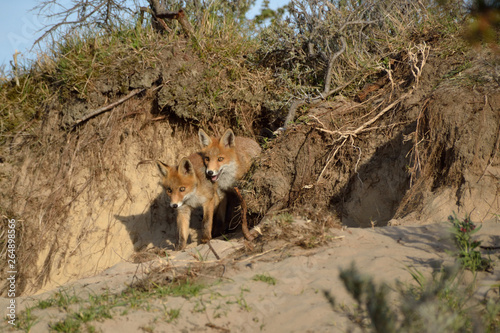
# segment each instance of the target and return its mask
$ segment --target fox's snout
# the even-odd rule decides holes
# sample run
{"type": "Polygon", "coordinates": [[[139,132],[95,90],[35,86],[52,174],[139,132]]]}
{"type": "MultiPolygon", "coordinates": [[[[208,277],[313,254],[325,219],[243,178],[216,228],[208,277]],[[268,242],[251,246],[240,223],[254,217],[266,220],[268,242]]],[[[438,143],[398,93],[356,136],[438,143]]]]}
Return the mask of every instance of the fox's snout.
{"type": "Polygon", "coordinates": [[[212,182],[216,182],[217,181],[222,170],[216,171],[208,169],[207,168],[206,173],[208,177],[212,182]]]}
{"type": "Polygon", "coordinates": [[[182,206],[182,202],[177,202],[175,203],[171,202],[170,205],[171,208],[176,209],[181,207],[182,206]]]}

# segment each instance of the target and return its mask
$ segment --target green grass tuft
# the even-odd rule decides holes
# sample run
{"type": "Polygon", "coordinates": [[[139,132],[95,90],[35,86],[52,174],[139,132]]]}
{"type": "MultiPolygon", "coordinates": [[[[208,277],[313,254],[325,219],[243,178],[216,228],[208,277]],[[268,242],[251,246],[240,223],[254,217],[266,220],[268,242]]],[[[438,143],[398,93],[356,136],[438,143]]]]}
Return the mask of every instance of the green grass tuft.
{"type": "Polygon", "coordinates": [[[272,285],[276,285],[277,281],[276,279],[268,274],[258,274],[251,278],[255,281],[259,281],[272,285]]]}

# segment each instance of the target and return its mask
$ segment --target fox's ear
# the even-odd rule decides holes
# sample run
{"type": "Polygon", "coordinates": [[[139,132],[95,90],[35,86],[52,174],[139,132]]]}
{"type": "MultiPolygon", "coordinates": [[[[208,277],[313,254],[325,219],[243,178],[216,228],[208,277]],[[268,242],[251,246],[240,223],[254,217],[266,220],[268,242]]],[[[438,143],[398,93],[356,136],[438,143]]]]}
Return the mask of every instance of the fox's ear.
{"type": "Polygon", "coordinates": [[[199,139],[202,146],[203,147],[207,146],[211,144],[212,140],[208,134],[204,131],[201,129],[199,129],[198,136],[199,134],[199,139]]]}
{"type": "Polygon", "coordinates": [[[156,161],[157,166],[159,171],[161,175],[165,177],[167,176],[169,171],[168,172],[169,166],[160,161],[156,161]]]}
{"type": "Polygon", "coordinates": [[[235,136],[232,130],[230,129],[229,129],[225,131],[221,139],[222,144],[227,147],[234,147],[235,145],[235,136]]]}
{"type": "Polygon", "coordinates": [[[190,160],[186,157],[185,157],[181,159],[180,164],[179,162],[178,172],[184,175],[193,175],[194,173],[194,169],[193,165],[190,160]]]}

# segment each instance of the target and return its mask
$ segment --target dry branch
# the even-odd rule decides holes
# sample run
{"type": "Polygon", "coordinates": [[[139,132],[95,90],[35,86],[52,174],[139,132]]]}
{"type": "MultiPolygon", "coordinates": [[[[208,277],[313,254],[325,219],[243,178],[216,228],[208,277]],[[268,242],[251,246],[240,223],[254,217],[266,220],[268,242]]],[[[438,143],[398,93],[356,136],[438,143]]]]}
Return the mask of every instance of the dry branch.
{"type": "Polygon", "coordinates": [[[73,124],[72,128],[74,128],[86,121],[96,116],[112,109],[116,106],[126,101],[132,97],[136,95],[145,91],[146,89],[144,88],[142,89],[136,89],[134,90],[124,97],[106,106],[99,108],[82,118],[77,121],[73,124]]]}
{"type": "Polygon", "coordinates": [[[339,50],[332,55],[331,56],[328,61],[328,64],[325,76],[324,94],[328,94],[330,90],[330,88],[332,76],[333,65],[336,59],[345,52],[347,45],[347,43],[345,37],[341,36],[340,39],[342,46],[339,50]]]}
{"type": "Polygon", "coordinates": [[[96,28],[101,30],[111,31],[112,28],[117,27],[126,22],[128,18],[126,14],[132,15],[133,11],[129,7],[124,1],[109,0],[91,0],[93,1],[84,0],[72,1],[68,5],[68,1],[58,0],[40,0],[36,6],[32,10],[37,11],[39,16],[46,18],[48,22],[56,22],[45,25],[42,29],[43,33],[33,44],[33,46],[58,32],[62,32],[62,36],[58,37],[62,40],[80,29],[91,29],[96,28]]]}

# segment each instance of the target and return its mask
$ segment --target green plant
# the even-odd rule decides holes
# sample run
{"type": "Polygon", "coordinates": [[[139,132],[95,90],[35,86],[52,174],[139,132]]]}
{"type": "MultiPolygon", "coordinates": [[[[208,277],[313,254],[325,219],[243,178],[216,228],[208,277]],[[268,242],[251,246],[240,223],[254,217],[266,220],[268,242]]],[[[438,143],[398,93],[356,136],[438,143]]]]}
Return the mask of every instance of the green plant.
{"type": "Polygon", "coordinates": [[[466,216],[462,221],[458,219],[454,212],[453,216],[449,215],[448,220],[453,225],[452,231],[455,243],[458,249],[458,260],[461,264],[463,268],[470,270],[473,272],[487,270],[490,266],[491,261],[482,257],[481,253],[477,249],[481,243],[480,241],[474,240],[472,236],[480,230],[481,226],[477,227],[470,219],[470,216],[466,216]]]}
{"type": "Polygon", "coordinates": [[[258,274],[251,278],[255,281],[259,281],[264,282],[271,285],[276,285],[277,280],[273,277],[268,274],[258,274]]]}
{"type": "Polygon", "coordinates": [[[164,313],[166,318],[166,321],[169,323],[179,318],[181,308],[177,308],[179,309],[165,309],[164,313]]]}
{"type": "MultiPolygon", "coordinates": [[[[457,267],[444,267],[433,273],[431,278],[426,278],[422,272],[414,268],[407,268],[417,285],[398,283],[398,302],[402,305],[397,308],[391,307],[389,301],[389,293],[391,289],[386,284],[376,285],[371,277],[360,274],[353,263],[350,268],[341,271],[340,277],[348,291],[357,302],[357,308],[352,311],[341,305],[341,310],[350,312],[354,322],[362,326],[367,316],[374,332],[466,332],[471,331],[473,323],[477,322],[478,314],[483,311],[484,322],[478,325],[484,324],[485,327],[490,327],[489,331],[493,332],[497,327],[498,304],[490,302],[488,306],[482,306],[472,300],[473,285],[463,286],[462,271],[457,267]]],[[[324,291],[327,300],[335,309],[335,301],[328,291],[324,291]]]]}
{"type": "Polygon", "coordinates": [[[289,224],[293,222],[294,220],[294,218],[292,214],[285,212],[274,217],[274,220],[281,224],[289,224]]]}
{"type": "Polygon", "coordinates": [[[248,313],[251,309],[251,308],[246,301],[246,300],[244,297],[244,292],[249,292],[250,290],[244,287],[241,287],[239,296],[232,295],[229,297],[234,297],[235,299],[234,301],[230,300],[226,301],[226,304],[238,304],[241,309],[247,311],[248,313]]]}
{"type": "Polygon", "coordinates": [[[37,317],[33,315],[31,311],[33,309],[31,308],[27,308],[23,313],[23,315],[19,317],[19,318],[18,322],[17,320],[15,326],[18,330],[22,330],[26,332],[30,332],[31,329],[38,321],[37,317]]]}
{"type": "Polygon", "coordinates": [[[461,329],[471,329],[474,316],[477,312],[471,307],[471,298],[474,286],[474,282],[468,285],[463,286],[463,270],[460,270],[458,266],[452,267],[443,267],[433,273],[431,278],[427,278],[418,270],[414,268],[408,268],[408,270],[417,284],[417,286],[404,286],[400,284],[400,292],[404,299],[402,309],[405,318],[404,325],[422,330],[428,327],[433,331],[455,332],[461,329]],[[434,312],[431,317],[430,312],[434,312]]]}
{"type": "MultiPolygon", "coordinates": [[[[340,277],[349,293],[351,294],[358,304],[358,308],[364,308],[366,311],[376,332],[396,332],[396,316],[390,308],[387,299],[389,289],[387,285],[383,284],[377,287],[371,278],[366,276],[361,275],[353,263],[349,269],[341,270],[340,277]]],[[[330,304],[334,304],[334,299],[325,291],[325,295],[330,304]]]]}
{"type": "Polygon", "coordinates": [[[491,298],[486,301],[484,305],[485,307],[483,313],[483,319],[485,326],[485,332],[497,332],[500,327],[500,300],[497,299],[496,301],[491,298]]]}
{"type": "Polygon", "coordinates": [[[105,293],[101,295],[89,295],[88,302],[80,299],[78,300],[82,303],[77,311],[74,311],[67,309],[68,315],[62,320],[51,325],[51,328],[56,331],[63,332],[80,332],[82,324],[85,324],[86,330],[91,331],[95,328],[89,324],[93,321],[112,318],[111,309],[117,305],[117,296],[105,293]]]}
{"type": "Polygon", "coordinates": [[[192,281],[188,279],[180,279],[178,280],[164,285],[154,282],[148,282],[148,285],[141,287],[139,291],[135,288],[129,288],[128,293],[132,294],[141,293],[146,293],[152,296],[160,297],[169,296],[178,296],[183,297],[187,299],[198,296],[201,290],[205,288],[205,285],[192,281]]]}

